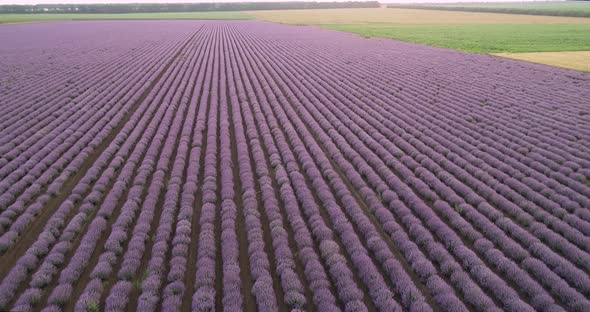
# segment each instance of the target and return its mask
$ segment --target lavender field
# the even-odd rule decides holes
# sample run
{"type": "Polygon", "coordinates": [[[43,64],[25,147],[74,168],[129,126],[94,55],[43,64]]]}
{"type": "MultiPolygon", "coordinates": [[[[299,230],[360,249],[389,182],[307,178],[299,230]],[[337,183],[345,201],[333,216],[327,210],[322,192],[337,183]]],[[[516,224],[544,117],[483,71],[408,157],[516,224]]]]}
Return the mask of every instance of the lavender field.
{"type": "Polygon", "coordinates": [[[590,74],[497,58],[306,27],[251,21],[91,21],[0,26],[0,175],[0,311],[480,311],[590,311],[590,74]]]}

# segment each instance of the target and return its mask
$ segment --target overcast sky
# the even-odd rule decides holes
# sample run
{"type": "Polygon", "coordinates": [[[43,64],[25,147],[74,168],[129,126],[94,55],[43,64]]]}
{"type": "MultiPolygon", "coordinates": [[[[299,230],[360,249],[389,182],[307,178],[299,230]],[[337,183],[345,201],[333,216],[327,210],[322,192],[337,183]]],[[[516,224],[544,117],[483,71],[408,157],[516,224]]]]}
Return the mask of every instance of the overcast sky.
{"type": "MultiPolygon", "coordinates": [[[[0,0],[0,4],[41,4],[70,3],[128,3],[184,3],[207,2],[271,2],[292,1],[294,0],[205,0],[201,1],[195,0],[0,0]]],[[[380,0],[380,2],[423,2],[460,2],[461,0],[380,0]]],[[[510,2],[510,1],[514,2],[516,0],[482,0],[480,1],[510,2]]],[[[331,2],[335,0],[310,0],[308,1],[331,2]]],[[[478,2],[478,0],[463,0],[465,2],[478,2]]]]}

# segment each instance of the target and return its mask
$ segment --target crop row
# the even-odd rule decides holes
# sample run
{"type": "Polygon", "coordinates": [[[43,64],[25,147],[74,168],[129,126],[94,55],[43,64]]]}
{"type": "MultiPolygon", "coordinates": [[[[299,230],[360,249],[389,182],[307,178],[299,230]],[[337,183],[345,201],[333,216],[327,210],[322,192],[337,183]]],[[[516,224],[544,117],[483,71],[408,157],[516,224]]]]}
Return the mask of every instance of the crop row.
{"type": "MultiPolygon", "coordinates": [[[[26,115],[17,111],[14,102],[0,103],[10,116],[0,121],[0,256],[0,308],[23,311],[103,310],[179,311],[249,310],[334,311],[590,311],[590,180],[589,133],[584,104],[587,77],[479,55],[471,55],[390,41],[362,39],[349,34],[256,22],[183,22],[154,23],[166,26],[159,32],[122,42],[138,30],[133,27],[92,55],[93,42],[82,41],[78,53],[89,53],[101,66],[83,63],[74,51],[64,51],[63,58],[75,55],[76,62],[53,84],[43,74],[33,79],[31,69],[44,63],[40,60],[24,66],[18,56],[10,56],[15,68],[22,68],[27,90],[47,82],[58,87],[70,74],[79,79],[44,95],[7,90],[1,99],[28,100],[26,115]]],[[[88,34],[112,27],[97,22],[85,27],[88,34]]],[[[63,39],[65,48],[83,32],[84,26],[63,39]]],[[[57,55],[57,62],[41,71],[50,72],[66,61],[57,55]]]]}

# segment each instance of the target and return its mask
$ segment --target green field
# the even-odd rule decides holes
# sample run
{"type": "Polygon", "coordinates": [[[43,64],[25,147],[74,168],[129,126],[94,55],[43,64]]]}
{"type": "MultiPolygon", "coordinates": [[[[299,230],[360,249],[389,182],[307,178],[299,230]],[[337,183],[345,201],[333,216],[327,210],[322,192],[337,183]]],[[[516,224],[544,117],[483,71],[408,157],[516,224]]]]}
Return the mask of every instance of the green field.
{"type": "Polygon", "coordinates": [[[557,1],[553,2],[525,2],[503,3],[460,3],[438,4],[391,4],[387,7],[396,8],[415,8],[426,9],[449,10],[477,12],[492,12],[497,13],[522,14],[560,16],[590,17],[590,1],[585,2],[579,1],[557,1]]]}
{"type": "Polygon", "coordinates": [[[234,11],[230,12],[189,12],[167,13],[142,13],[108,14],[0,14],[0,23],[19,23],[43,21],[76,20],[175,20],[198,19],[215,19],[219,20],[240,19],[253,19],[253,17],[241,12],[234,11]]]}
{"type": "Polygon", "coordinates": [[[590,24],[563,24],[553,25],[535,24],[513,25],[500,24],[492,25],[422,25],[362,24],[348,25],[338,24],[336,25],[320,25],[325,28],[355,33],[367,37],[375,37],[388,38],[446,48],[484,54],[506,52],[512,53],[521,52],[576,51],[590,50],[590,24]]]}

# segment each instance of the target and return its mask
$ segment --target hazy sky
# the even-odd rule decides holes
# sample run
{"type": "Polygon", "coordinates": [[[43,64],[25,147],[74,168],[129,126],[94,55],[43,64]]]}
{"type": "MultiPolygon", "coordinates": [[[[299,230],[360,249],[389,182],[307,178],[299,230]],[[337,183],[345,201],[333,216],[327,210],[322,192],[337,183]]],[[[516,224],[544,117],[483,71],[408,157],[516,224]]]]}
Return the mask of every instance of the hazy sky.
{"type": "MultiPolygon", "coordinates": [[[[173,3],[183,3],[206,2],[255,2],[253,1],[262,2],[269,2],[292,1],[294,0],[201,0],[203,1],[195,0],[0,0],[0,4],[43,4],[66,3],[143,3],[160,3],[164,2],[173,3]]],[[[380,2],[456,2],[476,2],[479,0],[380,0],[380,2]]],[[[499,2],[514,1],[516,0],[488,0],[486,1],[494,1],[499,2]]],[[[336,0],[310,0],[308,1],[329,2],[336,0]]]]}
{"type": "MultiPolygon", "coordinates": [[[[205,0],[201,1],[197,0],[0,0],[0,4],[53,4],[58,3],[63,4],[78,3],[82,3],[86,4],[91,3],[187,3],[210,2],[249,2],[256,1],[263,2],[268,1],[270,2],[272,0],[235,0],[236,1],[228,0],[205,0]]],[[[291,1],[289,0],[276,0],[277,1],[291,1]]],[[[325,0],[318,0],[321,1],[327,1],[325,0]]]]}

